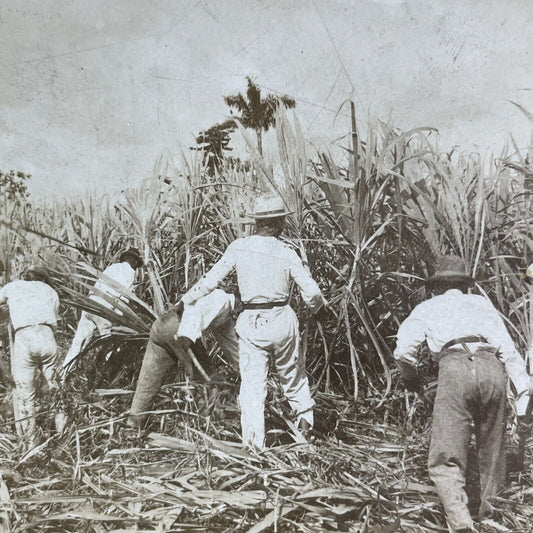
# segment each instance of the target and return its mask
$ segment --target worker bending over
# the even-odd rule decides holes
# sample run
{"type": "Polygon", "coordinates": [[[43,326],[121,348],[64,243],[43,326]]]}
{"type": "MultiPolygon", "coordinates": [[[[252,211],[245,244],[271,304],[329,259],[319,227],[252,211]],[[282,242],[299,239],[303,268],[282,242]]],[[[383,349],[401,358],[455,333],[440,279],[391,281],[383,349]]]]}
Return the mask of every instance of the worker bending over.
{"type": "Polygon", "coordinates": [[[235,297],[217,289],[190,306],[179,305],[158,318],[152,326],[149,339],[130,410],[129,424],[135,427],[141,427],[147,419],[147,412],[151,407],[154,399],[175,363],[181,363],[188,376],[197,377],[202,380],[209,380],[212,366],[202,341],[207,334],[211,333],[222,350],[225,359],[236,367],[238,355],[238,343],[234,328],[234,321],[232,315],[235,302],[235,297]]]}
{"type": "Polygon", "coordinates": [[[465,491],[465,472],[472,421],[475,430],[480,479],[480,517],[490,514],[491,508],[489,501],[503,485],[505,480],[504,442],[506,421],[506,371],[516,390],[516,411],[519,416],[524,415],[533,383],[526,370],[525,362],[516,349],[499,313],[488,299],[482,296],[467,293],[474,280],[467,274],[463,260],[455,255],[447,255],[442,258],[434,275],[427,280],[428,289],[435,293],[433,297],[417,306],[400,326],[394,353],[407,389],[417,391],[420,387],[416,365],[418,348],[425,341],[439,363],[438,384],[433,413],[428,465],[429,478],[434,482],[452,531],[463,532],[474,531],[465,491]]]}

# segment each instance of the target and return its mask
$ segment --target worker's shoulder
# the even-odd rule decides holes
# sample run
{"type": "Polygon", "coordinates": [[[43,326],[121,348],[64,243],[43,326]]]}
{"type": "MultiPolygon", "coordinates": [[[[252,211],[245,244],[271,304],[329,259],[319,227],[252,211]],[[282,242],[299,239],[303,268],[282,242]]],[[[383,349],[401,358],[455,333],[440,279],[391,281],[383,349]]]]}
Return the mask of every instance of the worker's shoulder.
{"type": "Polygon", "coordinates": [[[279,246],[287,250],[292,253],[297,253],[295,248],[293,244],[289,242],[283,241],[279,240],[281,239],[276,239],[277,243],[279,243],[279,246]]]}
{"type": "Polygon", "coordinates": [[[254,234],[249,236],[242,237],[235,240],[229,245],[226,251],[232,253],[267,253],[279,259],[287,259],[294,260],[298,258],[298,256],[294,249],[288,244],[272,236],[266,236],[254,234]]]}
{"type": "Polygon", "coordinates": [[[107,275],[107,274],[124,270],[129,265],[131,269],[131,266],[127,263],[120,262],[116,263],[113,263],[104,269],[103,273],[107,275]]]}
{"type": "Polygon", "coordinates": [[[27,295],[57,295],[57,291],[51,286],[43,281],[37,280],[15,280],[6,285],[7,292],[12,294],[19,293],[27,295]]]}
{"type": "Polygon", "coordinates": [[[2,290],[7,294],[11,292],[19,291],[23,290],[27,287],[33,286],[34,282],[20,279],[22,280],[15,280],[8,283],[4,286],[2,290]]]}
{"type": "Polygon", "coordinates": [[[250,237],[248,236],[244,236],[246,237],[241,237],[236,239],[230,243],[227,247],[224,254],[237,252],[239,251],[246,250],[249,246],[249,242],[250,237]]]}
{"type": "Polygon", "coordinates": [[[132,267],[128,262],[121,262],[119,263],[114,263],[108,266],[103,272],[104,275],[109,277],[116,281],[122,281],[127,280],[135,277],[135,271],[132,267]]]}
{"type": "Polygon", "coordinates": [[[458,290],[452,290],[454,291],[449,291],[440,296],[448,300],[453,304],[460,305],[473,305],[480,306],[489,307],[493,308],[494,306],[491,301],[488,297],[483,295],[470,293],[464,293],[458,290]]]}
{"type": "Polygon", "coordinates": [[[284,246],[284,244],[278,239],[274,237],[254,234],[253,235],[245,236],[236,239],[230,243],[227,249],[240,250],[261,249],[284,246]]]}
{"type": "Polygon", "coordinates": [[[438,296],[434,296],[430,298],[422,301],[417,304],[411,311],[411,315],[423,314],[429,309],[434,307],[439,304],[438,296]]]}
{"type": "Polygon", "coordinates": [[[269,251],[275,256],[279,258],[285,257],[292,261],[299,260],[299,256],[292,243],[280,240],[279,238],[272,236],[268,237],[263,237],[266,241],[266,246],[269,251]]]}
{"type": "Polygon", "coordinates": [[[293,266],[297,265],[302,266],[302,260],[299,253],[291,243],[282,241],[277,239],[275,255],[280,258],[284,258],[293,266]]]}
{"type": "Polygon", "coordinates": [[[34,284],[38,291],[43,291],[41,292],[46,293],[54,297],[59,297],[58,293],[56,289],[50,285],[42,281],[31,281],[30,283],[34,284]]]}
{"type": "Polygon", "coordinates": [[[432,296],[422,301],[416,305],[412,311],[411,315],[424,314],[428,313],[434,310],[438,311],[443,308],[449,306],[450,302],[450,295],[446,293],[432,296]]]}
{"type": "Polygon", "coordinates": [[[487,297],[481,295],[464,293],[457,289],[453,289],[444,293],[432,297],[418,305],[423,308],[427,308],[456,307],[472,306],[489,308],[494,306],[487,297]]]}
{"type": "Polygon", "coordinates": [[[482,307],[484,311],[493,311],[498,314],[498,312],[495,306],[488,296],[481,295],[477,294],[468,294],[464,296],[466,296],[469,302],[479,307],[482,307]]]}
{"type": "Polygon", "coordinates": [[[14,281],[7,283],[0,288],[1,294],[6,296],[4,297],[9,297],[9,294],[13,287],[14,281]]]}
{"type": "Polygon", "coordinates": [[[250,239],[254,236],[245,236],[237,238],[228,245],[228,248],[237,248],[241,246],[246,243],[250,242],[250,239]]]}
{"type": "Polygon", "coordinates": [[[43,283],[47,288],[46,290],[50,291],[57,294],[58,291],[52,286],[46,283],[42,282],[40,283],[43,283]]]}

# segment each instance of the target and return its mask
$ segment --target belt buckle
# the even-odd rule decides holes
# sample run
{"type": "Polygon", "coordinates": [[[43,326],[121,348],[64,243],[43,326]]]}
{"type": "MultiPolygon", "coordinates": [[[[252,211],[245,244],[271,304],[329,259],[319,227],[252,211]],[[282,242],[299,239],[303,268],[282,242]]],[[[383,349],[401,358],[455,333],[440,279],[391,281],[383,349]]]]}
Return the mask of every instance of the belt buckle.
{"type": "Polygon", "coordinates": [[[462,342],[461,344],[463,348],[467,351],[469,355],[468,354],[468,359],[471,361],[475,360],[474,359],[474,355],[465,342],[462,342]]]}

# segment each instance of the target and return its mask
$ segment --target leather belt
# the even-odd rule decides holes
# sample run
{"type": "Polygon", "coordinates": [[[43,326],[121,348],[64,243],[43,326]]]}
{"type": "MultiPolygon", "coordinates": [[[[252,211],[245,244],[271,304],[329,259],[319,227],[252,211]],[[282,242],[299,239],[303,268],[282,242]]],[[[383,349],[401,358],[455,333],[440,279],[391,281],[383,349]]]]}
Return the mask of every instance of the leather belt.
{"type": "Polygon", "coordinates": [[[469,343],[487,343],[487,340],[483,336],[475,335],[467,336],[453,339],[444,344],[440,351],[448,349],[456,345],[461,345],[469,343]]]}
{"type": "Polygon", "coordinates": [[[15,334],[19,331],[27,328],[39,326],[45,326],[49,327],[53,331],[55,331],[55,327],[48,323],[40,323],[38,324],[31,324],[17,328],[14,331],[15,334]]]}
{"type": "Polygon", "coordinates": [[[242,302],[242,310],[266,310],[271,309],[276,307],[280,307],[288,305],[288,299],[283,301],[266,302],[256,303],[248,303],[242,302]]]}

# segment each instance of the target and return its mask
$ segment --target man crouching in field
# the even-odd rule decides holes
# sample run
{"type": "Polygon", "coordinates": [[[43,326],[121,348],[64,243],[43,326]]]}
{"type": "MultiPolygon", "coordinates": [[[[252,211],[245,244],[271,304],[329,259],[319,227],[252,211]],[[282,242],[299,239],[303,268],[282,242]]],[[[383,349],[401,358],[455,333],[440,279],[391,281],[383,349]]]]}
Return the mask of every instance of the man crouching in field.
{"type": "Polygon", "coordinates": [[[505,480],[505,459],[504,452],[506,393],[506,370],[517,392],[516,411],[519,416],[524,415],[529,397],[533,392],[533,382],[527,373],[525,363],[517,351],[500,315],[488,299],[480,295],[468,294],[468,288],[475,282],[467,273],[462,259],[453,255],[443,256],[434,275],[427,280],[428,289],[434,293],[433,297],[417,306],[399,328],[394,356],[398,363],[405,386],[408,390],[419,391],[420,384],[416,368],[416,352],[424,341],[439,362],[438,386],[434,406],[428,464],[429,477],[434,482],[452,531],[463,532],[474,531],[465,491],[465,472],[472,420],[474,424],[480,476],[480,518],[492,511],[489,501],[503,485],[505,480]]]}
{"type": "MultiPolygon", "coordinates": [[[[54,333],[57,323],[59,304],[58,294],[50,285],[50,274],[45,267],[35,265],[28,268],[23,275],[24,279],[8,283],[0,291],[0,303],[7,302],[11,321],[14,329],[14,345],[11,357],[11,366],[15,387],[14,411],[16,420],[17,432],[23,436],[26,445],[30,448],[37,444],[37,432],[35,416],[36,380],[38,368],[41,369],[50,389],[56,389],[59,385],[57,374],[58,367],[57,346],[54,333]]],[[[64,428],[66,420],[64,413],[57,413],[55,417],[56,429],[60,433],[64,428]]]]}
{"type": "Polygon", "coordinates": [[[182,364],[188,376],[198,375],[200,379],[209,380],[211,365],[206,351],[202,343],[202,337],[208,333],[212,334],[220,347],[226,360],[237,366],[238,343],[232,315],[235,303],[235,297],[220,290],[216,290],[200,299],[192,306],[178,305],[158,318],[152,326],[149,339],[129,414],[129,425],[139,428],[143,425],[153,401],[172,367],[177,363],[182,364]]]}

